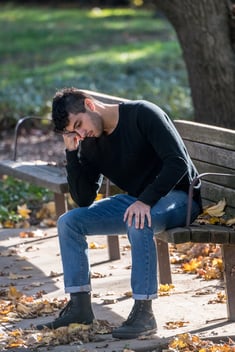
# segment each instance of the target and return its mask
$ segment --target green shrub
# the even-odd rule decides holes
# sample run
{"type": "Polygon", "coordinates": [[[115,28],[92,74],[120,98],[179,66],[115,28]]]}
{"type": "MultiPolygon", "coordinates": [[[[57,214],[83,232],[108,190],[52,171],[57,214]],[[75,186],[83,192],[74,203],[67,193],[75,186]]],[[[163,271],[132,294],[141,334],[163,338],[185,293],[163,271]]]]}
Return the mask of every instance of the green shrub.
{"type": "Polygon", "coordinates": [[[33,185],[29,183],[23,182],[12,177],[4,176],[0,181],[0,223],[2,224],[7,221],[11,221],[16,224],[18,221],[22,220],[22,216],[17,212],[17,207],[26,204],[28,209],[33,211],[36,207],[37,211],[42,205],[42,204],[51,200],[53,196],[51,192],[46,189],[33,185]]]}

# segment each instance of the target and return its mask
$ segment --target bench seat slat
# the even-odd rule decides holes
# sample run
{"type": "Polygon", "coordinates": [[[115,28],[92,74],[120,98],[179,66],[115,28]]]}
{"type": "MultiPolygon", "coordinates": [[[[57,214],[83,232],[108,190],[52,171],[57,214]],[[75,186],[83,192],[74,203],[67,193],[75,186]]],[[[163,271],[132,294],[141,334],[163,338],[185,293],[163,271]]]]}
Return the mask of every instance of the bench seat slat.
{"type": "Polygon", "coordinates": [[[213,225],[209,225],[193,226],[194,225],[190,226],[191,234],[191,242],[200,243],[229,243],[230,239],[230,228],[223,226],[213,225]]]}
{"type": "Polygon", "coordinates": [[[68,188],[67,179],[64,167],[60,167],[48,164],[47,162],[40,162],[42,161],[34,162],[15,162],[11,160],[5,160],[0,162],[0,174],[4,174],[9,175],[34,184],[38,186],[47,188],[56,193],[68,193],[68,188]]]}
{"type": "Polygon", "coordinates": [[[230,244],[228,243],[235,244],[235,232],[232,228],[227,226],[209,225],[200,225],[195,223],[186,228],[182,227],[183,228],[176,228],[170,229],[161,233],[162,234],[157,234],[157,238],[170,243],[178,244],[186,242],[203,243],[221,243],[230,244]]]}
{"type": "Polygon", "coordinates": [[[191,237],[190,234],[190,228],[182,227],[178,227],[173,229],[156,234],[157,238],[163,241],[171,243],[180,244],[178,243],[190,242],[191,237]]]}

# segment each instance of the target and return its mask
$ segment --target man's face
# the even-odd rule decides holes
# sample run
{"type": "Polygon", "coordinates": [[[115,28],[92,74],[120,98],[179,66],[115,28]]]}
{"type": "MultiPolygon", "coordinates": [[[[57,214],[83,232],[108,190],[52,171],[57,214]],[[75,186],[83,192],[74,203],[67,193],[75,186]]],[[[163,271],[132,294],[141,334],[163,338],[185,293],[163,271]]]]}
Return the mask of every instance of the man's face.
{"type": "Polygon", "coordinates": [[[100,137],[104,130],[102,117],[99,113],[90,111],[88,111],[84,113],[80,113],[76,114],[70,113],[68,117],[69,119],[69,123],[66,127],[65,132],[65,134],[76,133],[80,140],[84,140],[85,138],[92,137],[100,137]]]}

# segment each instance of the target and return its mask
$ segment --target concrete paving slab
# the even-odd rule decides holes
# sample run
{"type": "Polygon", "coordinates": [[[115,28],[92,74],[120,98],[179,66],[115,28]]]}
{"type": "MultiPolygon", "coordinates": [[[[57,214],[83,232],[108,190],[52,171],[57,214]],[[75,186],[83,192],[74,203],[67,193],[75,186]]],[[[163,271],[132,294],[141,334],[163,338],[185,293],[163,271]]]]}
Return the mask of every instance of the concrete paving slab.
{"type": "MultiPolygon", "coordinates": [[[[185,332],[198,335],[203,338],[216,338],[221,339],[235,336],[235,323],[227,321],[226,303],[209,304],[208,302],[216,298],[216,294],[224,290],[224,284],[219,280],[203,281],[194,275],[177,273],[176,267],[172,265],[173,279],[174,288],[169,295],[161,296],[152,302],[158,325],[158,334],[144,340],[114,340],[111,335],[99,335],[97,341],[80,345],[71,345],[43,347],[36,349],[40,351],[65,351],[72,352],[76,351],[91,352],[96,351],[105,352],[122,351],[127,348],[136,351],[161,351],[167,347],[168,343],[175,335],[185,332]],[[180,322],[185,322],[183,327],[175,329],[167,329],[168,322],[180,322]]],[[[40,290],[46,293],[43,297],[48,299],[69,297],[64,294],[63,281],[63,274],[56,227],[42,230],[42,234],[38,232],[36,237],[30,238],[20,238],[19,233],[25,230],[19,229],[0,230],[0,268],[1,273],[0,280],[0,291],[12,284],[20,291],[27,295],[34,295],[40,290]]],[[[130,291],[130,276],[131,260],[128,240],[126,236],[120,236],[121,260],[109,262],[105,236],[88,237],[89,243],[94,242],[96,246],[105,248],[90,249],[91,271],[93,275],[92,281],[93,308],[97,319],[106,320],[115,326],[120,325],[122,321],[126,319],[133,305],[133,300],[125,294],[130,291]]],[[[31,325],[50,321],[53,317],[41,317],[34,319],[25,319],[15,323],[14,327],[26,329],[31,325]]],[[[27,349],[17,348],[10,351],[23,351],[27,349]]],[[[7,327],[0,325],[0,331],[7,327]]]]}

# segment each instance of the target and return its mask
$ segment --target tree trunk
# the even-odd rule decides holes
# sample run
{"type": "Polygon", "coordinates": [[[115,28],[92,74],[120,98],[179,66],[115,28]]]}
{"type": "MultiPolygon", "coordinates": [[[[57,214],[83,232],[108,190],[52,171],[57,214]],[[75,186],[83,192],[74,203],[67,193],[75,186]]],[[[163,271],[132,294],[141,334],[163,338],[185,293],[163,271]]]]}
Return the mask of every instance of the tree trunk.
{"type": "Polygon", "coordinates": [[[231,14],[229,6],[229,0],[155,0],[155,4],[166,16],[174,27],[179,39],[187,69],[189,81],[194,108],[195,121],[211,124],[228,128],[235,129],[235,54],[232,41],[231,28],[231,14]]]}

